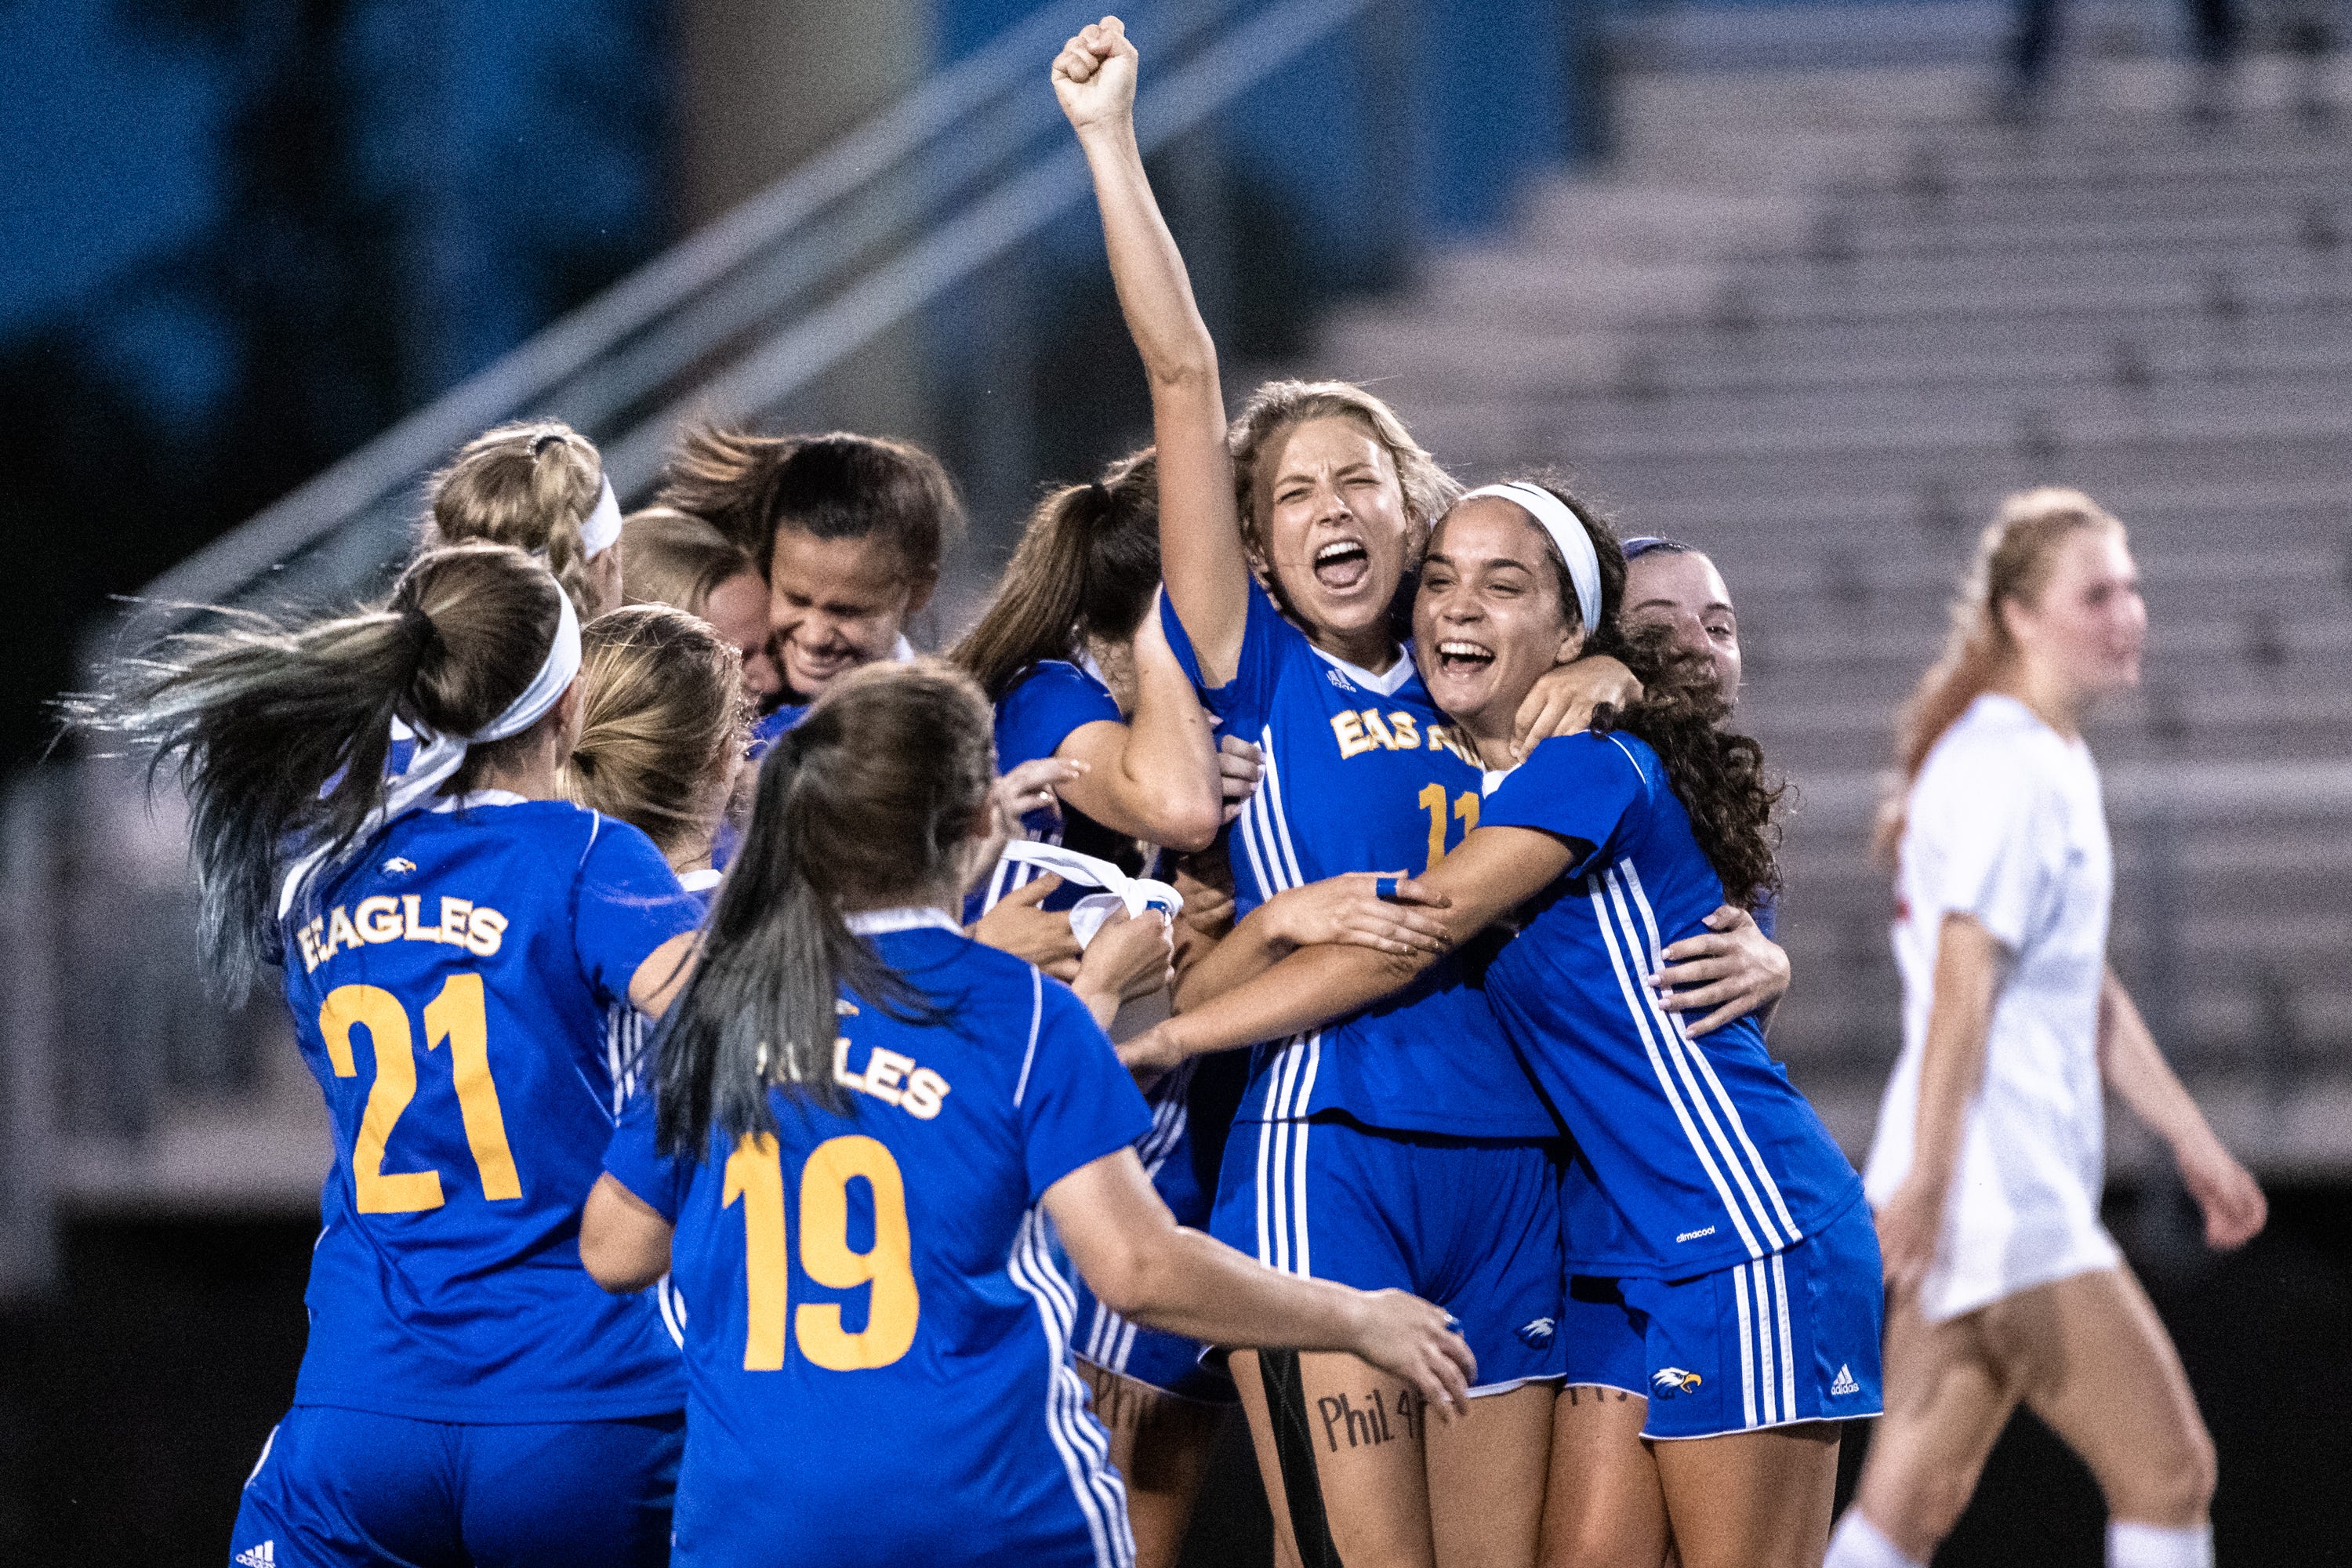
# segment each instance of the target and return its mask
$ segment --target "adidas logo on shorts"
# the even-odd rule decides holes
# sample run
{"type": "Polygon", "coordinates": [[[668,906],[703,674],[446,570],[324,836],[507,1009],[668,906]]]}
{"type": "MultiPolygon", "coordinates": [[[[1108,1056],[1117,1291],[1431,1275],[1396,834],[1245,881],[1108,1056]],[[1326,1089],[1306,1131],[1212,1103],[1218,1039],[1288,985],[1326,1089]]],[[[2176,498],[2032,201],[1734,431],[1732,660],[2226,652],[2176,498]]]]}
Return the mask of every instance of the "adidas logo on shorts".
{"type": "Polygon", "coordinates": [[[273,1540],[265,1540],[257,1547],[236,1553],[233,1561],[240,1568],[276,1568],[273,1540]]]}
{"type": "Polygon", "coordinates": [[[1842,1363],[1829,1391],[1832,1397],[1851,1395],[1859,1393],[1858,1384],[1851,1373],[1849,1364],[1842,1363]]]}

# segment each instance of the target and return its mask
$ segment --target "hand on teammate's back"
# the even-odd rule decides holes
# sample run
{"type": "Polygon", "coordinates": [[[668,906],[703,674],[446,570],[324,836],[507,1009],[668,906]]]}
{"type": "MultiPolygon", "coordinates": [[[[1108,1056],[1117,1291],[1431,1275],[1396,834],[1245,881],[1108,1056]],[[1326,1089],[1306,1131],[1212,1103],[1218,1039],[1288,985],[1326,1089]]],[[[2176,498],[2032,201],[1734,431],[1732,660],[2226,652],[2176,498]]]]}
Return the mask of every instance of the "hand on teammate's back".
{"type": "Polygon", "coordinates": [[[1098,23],[1090,25],[1068,40],[1052,66],[1052,79],[1057,100],[1075,129],[1082,132],[1093,126],[1122,122],[1131,118],[1137,81],[1138,51],[1125,36],[1123,24],[1116,16],[1107,16],[1098,23]]]}
{"type": "Polygon", "coordinates": [[[2204,1219],[2206,1245],[2219,1251],[2233,1250],[2252,1240],[2267,1222],[2267,1200],[2252,1175],[2219,1142],[2209,1135],[2177,1155],[2185,1185],[2199,1205],[2204,1219]]]}
{"type": "Polygon", "coordinates": [[[992,787],[992,797],[1001,827],[1008,837],[1020,837],[1024,817],[1040,810],[1051,813],[1058,821],[1062,811],[1055,790],[1092,771],[1087,762],[1048,756],[1020,763],[999,777],[992,787]]]}
{"type": "Polygon", "coordinates": [[[1686,1035],[1698,1037],[1775,1004],[1790,986],[1790,969],[1786,952],[1763,933],[1748,911],[1727,904],[1706,918],[1710,934],[1689,937],[1667,946],[1662,953],[1666,964],[1649,979],[1663,1006],[1685,1014],[1706,1010],[1704,1016],[1685,1026],[1686,1035]]]}
{"type": "Polygon", "coordinates": [[[1223,821],[1229,824],[1236,818],[1260,785],[1264,771],[1262,748],[1235,735],[1224,735],[1219,742],[1217,759],[1223,805],[1223,821]]]}
{"type": "Polygon", "coordinates": [[[1592,655],[1555,668],[1538,679],[1524,699],[1515,719],[1514,742],[1516,755],[1522,760],[1543,740],[1589,730],[1605,733],[1613,726],[1617,713],[1641,700],[1644,688],[1622,661],[1607,655],[1592,655]]]}
{"type": "Polygon", "coordinates": [[[1081,951],[1066,912],[1044,911],[1036,906],[1062,884],[1058,876],[1045,875],[1005,895],[970,929],[973,939],[1028,962],[1065,983],[1075,981],[1079,972],[1081,951]]]}

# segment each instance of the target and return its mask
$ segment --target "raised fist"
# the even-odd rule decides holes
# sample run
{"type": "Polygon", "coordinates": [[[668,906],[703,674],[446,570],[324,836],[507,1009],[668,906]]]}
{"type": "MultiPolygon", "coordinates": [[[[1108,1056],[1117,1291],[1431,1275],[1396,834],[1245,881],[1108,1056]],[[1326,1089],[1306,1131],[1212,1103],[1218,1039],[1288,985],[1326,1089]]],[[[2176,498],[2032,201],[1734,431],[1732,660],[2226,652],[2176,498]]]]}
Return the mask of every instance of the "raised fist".
{"type": "Polygon", "coordinates": [[[1131,120],[1137,79],[1138,52],[1125,34],[1123,24],[1116,16],[1107,16],[1098,23],[1087,26],[1067,41],[1053,63],[1052,79],[1057,100],[1073,127],[1082,132],[1092,127],[1124,124],[1131,120]]]}

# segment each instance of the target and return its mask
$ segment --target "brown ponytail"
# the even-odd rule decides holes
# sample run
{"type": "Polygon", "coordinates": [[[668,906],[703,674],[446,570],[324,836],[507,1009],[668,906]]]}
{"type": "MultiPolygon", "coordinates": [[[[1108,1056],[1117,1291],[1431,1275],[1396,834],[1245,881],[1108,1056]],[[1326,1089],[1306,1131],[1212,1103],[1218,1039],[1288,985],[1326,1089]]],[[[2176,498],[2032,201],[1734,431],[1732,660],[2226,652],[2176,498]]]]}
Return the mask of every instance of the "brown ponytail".
{"type": "Polygon", "coordinates": [[[609,608],[592,586],[581,529],[600,500],[604,482],[601,458],[593,446],[561,421],[536,421],[498,427],[470,441],[430,483],[429,544],[484,541],[514,546],[541,559],[572,601],[583,622],[609,608]]]}
{"type": "Polygon", "coordinates": [[[864,666],[835,682],[762,761],[752,818],[707,928],[701,962],[668,1016],[658,1063],[657,1133],[662,1151],[700,1157],[715,1128],[730,1144],[747,1134],[774,1131],[771,1086],[836,1110],[845,1102],[833,1073],[838,987],[898,1017],[934,1021],[940,1009],[845,924],[845,907],[878,907],[931,896],[971,869],[962,859],[985,815],[994,768],[991,711],[971,679],[937,658],[864,666]]]}
{"type": "MultiPolygon", "coordinates": [[[[299,627],[237,614],[227,632],[178,637],[151,657],[122,661],[103,692],[64,704],[68,720],[86,729],[127,736],[152,751],[150,777],[173,770],[189,797],[191,847],[200,886],[200,938],[209,971],[226,994],[241,999],[259,965],[277,955],[278,879],[288,861],[321,846],[331,866],[353,846],[384,800],[393,720],[458,736],[486,727],[524,691],[546,657],[560,617],[560,589],[536,560],[509,547],[477,543],[428,551],[410,564],[385,603],[299,627]]],[[[498,752],[483,746],[467,759],[470,770],[498,752]]],[[[531,744],[539,726],[496,747],[531,744]]],[[[463,787],[466,770],[445,788],[463,787]]]]}
{"type": "Polygon", "coordinates": [[[2058,547],[2082,528],[2123,529],[2120,522],[2078,489],[2042,488],[2006,497],[1993,522],[1984,531],[1949,612],[1950,623],[1944,649],[1903,706],[1896,723],[1896,774],[1876,816],[1872,853],[1883,865],[1893,865],[1903,836],[1908,791],[1936,744],[1978,698],[2008,677],[2016,650],[1999,607],[2006,601],[2031,606],[2039,601],[2050,580],[2058,547]]]}
{"type": "Polygon", "coordinates": [[[986,611],[947,658],[973,676],[992,701],[1000,700],[1024,673],[1043,660],[1070,658],[1088,638],[1124,643],[1147,616],[1160,577],[1155,457],[1149,449],[1115,462],[1097,483],[1066,487],[1052,494],[1034,511],[986,611]]]}
{"type": "Polygon", "coordinates": [[[560,777],[565,793],[578,802],[637,826],[673,861],[708,848],[721,813],[731,759],[740,754],[747,737],[739,655],[697,616],[667,605],[628,605],[594,620],[583,629],[579,733],[560,777]]]}

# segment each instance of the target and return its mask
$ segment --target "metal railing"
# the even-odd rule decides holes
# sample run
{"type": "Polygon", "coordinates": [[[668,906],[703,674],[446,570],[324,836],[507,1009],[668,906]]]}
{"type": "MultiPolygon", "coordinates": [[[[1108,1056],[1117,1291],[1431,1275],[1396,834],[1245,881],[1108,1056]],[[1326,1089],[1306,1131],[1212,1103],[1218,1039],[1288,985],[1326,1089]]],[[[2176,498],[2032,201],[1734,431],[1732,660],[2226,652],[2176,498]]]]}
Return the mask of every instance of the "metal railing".
{"type": "MultiPolygon", "coordinates": [[[[765,192],[427,405],[148,586],[140,617],[110,627],[91,656],[194,617],[192,607],[343,602],[378,587],[412,549],[426,479],[466,439],[500,422],[538,415],[563,418],[597,442],[617,492],[633,502],[651,489],[679,425],[694,416],[820,426],[859,353],[909,322],[934,329],[917,337],[971,351],[974,319],[998,333],[1031,331],[1015,311],[962,309],[1049,226],[1083,205],[1088,180],[1045,79],[1054,47],[1093,14],[1066,1],[1046,6],[920,86],[765,192]]],[[[146,801],[140,779],[119,762],[53,763],[17,781],[5,804],[0,927],[0,1296],[40,1286],[50,1271],[52,1216],[62,1203],[194,1206],[298,1199],[324,1161],[314,1093],[288,1079],[275,998],[235,1013],[205,999],[194,964],[192,906],[177,800],[146,801]]],[[[1291,0],[1261,8],[1229,0],[1146,0],[1122,8],[1152,68],[1138,130],[1147,154],[1169,148],[1255,86],[1382,9],[1383,0],[1291,0]]],[[[1002,524],[1039,477],[1016,439],[996,439],[986,457],[1003,471],[970,488],[1012,500],[1002,524]]],[[[932,396],[957,395],[953,364],[914,363],[932,396]]],[[[1026,345],[991,342],[978,352],[1025,354],[1026,345]]]]}

